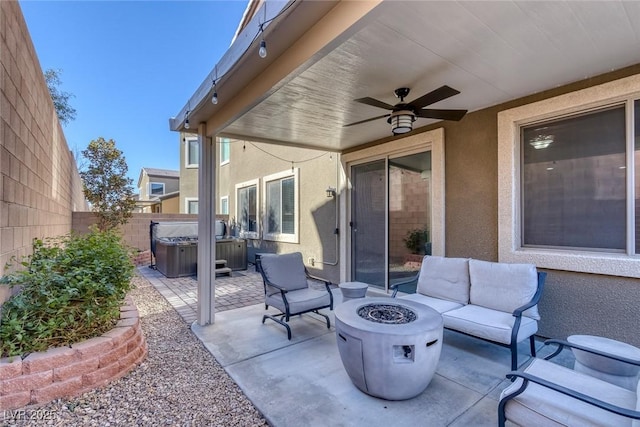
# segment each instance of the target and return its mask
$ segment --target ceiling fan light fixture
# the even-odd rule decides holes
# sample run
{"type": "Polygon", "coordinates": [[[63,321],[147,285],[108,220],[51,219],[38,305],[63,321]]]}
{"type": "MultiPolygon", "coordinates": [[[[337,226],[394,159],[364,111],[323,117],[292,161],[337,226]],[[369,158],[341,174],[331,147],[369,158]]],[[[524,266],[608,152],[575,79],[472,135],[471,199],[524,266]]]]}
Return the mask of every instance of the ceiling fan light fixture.
{"type": "Polygon", "coordinates": [[[412,131],[412,125],[416,118],[413,112],[408,110],[402,110],[393,112],[387,120],[388,123],[391,124],[392,132],[395,135],[403,134],[412,131]]]}

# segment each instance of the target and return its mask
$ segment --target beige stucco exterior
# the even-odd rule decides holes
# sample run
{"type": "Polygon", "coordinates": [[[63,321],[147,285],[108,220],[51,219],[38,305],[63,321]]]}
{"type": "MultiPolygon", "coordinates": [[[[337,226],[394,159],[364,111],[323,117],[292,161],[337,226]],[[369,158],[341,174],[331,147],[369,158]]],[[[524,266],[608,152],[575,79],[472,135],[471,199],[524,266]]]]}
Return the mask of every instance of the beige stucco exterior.
{"type": "Polygon", "coordinates": [[[187,163],[187,152],[188,140],[197,140],[197,135],[182,133],[180,133],[179,153],[178,153],[180,160],[180,173],[179,192],[180,192],[178,204],[178,212],[183,213],[188,213],[187,202],[188,199],[197,200],[198,196],[198,175],[199,169],[198,167],[187,163]]]}
{"type": "MultiPolygon", "coordinates": [[[[470,113],[460,122],[442,122],[414,130],[407,138],[429,130],[442,129],[444,133],[444,255],[451,257],[468,257],[491,261],[510,261],[499,257],[499,237],[500,205],[499,184],[498,119],[500,112],[564,94],[569,94],[607,82],[640,73],[640,64],[606,74],[562,86],[470,113]]],[[[570,334],[590,334],[601,335],[640,345],[640,339],[634,330],[640,322],[640,312],[633,308],[640,295],[640,280],[620,274],[597,274],[540,267],[549,274],[540,306],[542,317],[539,332],[541,336],[563,338],[570,334]]],[[[220,113],[198,118],[206,122],[206,129],[215,134],[230,121],[255,102],[285,84],[292,70],[315,52],[325,48],[328,41],[333,39],[332,31],[340,27],[343,31],[360,18],[372,4],[355,6],[346,1],[326,16],[306,34],[304,40],[308,43],[293,42],[290,48],[248,85],[239,90],[220,113]]],[[[313,182],[307,182],[307,165],[300,167],[301,185],[309,186],[301,190],[301,228],[305,233],[327,226],[326,222],[318,226],[308,221],[313,217],[312,212],[322,205],[319,199],[313,199],[311,193],[322,192],[321,178],[331,176],[326,172],[313,182]]],[[[266,174],[279,167],[276,161],[266,160],[266,156],[251,158],[246,154],[237,170],[233,165],[230,172],[231,182],[243,182],[255,178],[254,172],[266,174]]],[[[297,250],[304,252],[305,260],[325,245],[318,239],[319,247],[305,246],[307,241],[301,238],[300,245],[262,242],[255,250],[273,248],[282,252],[297,250]]],[[[350,280],[348,265],[351,248],[344,227],[341,228],[339,280],[350,280]]],[[[342,152],[343,156],[356,156],[363,150],[382,145],[394,140],[401,143],[402,138],[386,138],[342,152]]],[[[349,214],[348,208],[349,192],[346,188],[338,195],[341,201],[340,220],[344,225],[349,214]]],[[[275,140],[265,146],[267,150],[285,157],[296,149],[280,145],[275,140]]],[[[232,160],[241,154],[242,145],[233,145],[232,160]]],[[[326,268],[326,277],[335,280],[335,268],[326,268]]],[[[349,173],[348,164],[337,172],[347,177],[349,173]]],[[[637,258],[629,262],[640,270],[637,258]]],[[[236,200],[230,199],[231,213],[236,200]]],[[[282,163],[280,170],[286,169],[287,165],[282,163]]],[[[313,172],[313,166],[309,166],[309,172],[313,172]]],[[[347,31],[356,30],[357,25],[347,31]]]]}
{"type": "MultiPolygon", "coordinates": [[[[427,128],[443,127],[445,132],[446,184],[446,255],[452,257],[469,257],[498,262],[499,185],[498,174],[498,114],[503,111],[565,94],[573,94],[580,90],[640,73],[640,65],[621,70],[561,87],[469,114],[460,122],[444,122],[427,128]]],[[[540,306],[541,318],[539,334],[545,337],[565,337],[571,334],[595,334],[625,341],[640,346],[640,338],[635,331],[640,321],[640,312],[635,307],[640,297],[640,280],[612,275],[581,273],[551,269],[541,269],[549,273],[540,306]]],[[[576,98],[574,102],[579,103],[581,98],[576,98]]]]}
{"type": "Polygon", "coordinates": [[[164,198],[161,196],[169,196],[176,192],[175,199],[179,198],[177,193],[180,189],[180,177],[178,171],[165,170],[149,168],[142,168],[138,180],[138,186],[140,206],[142,207],[141,212],[146,213],[181,213],[178,204],[173,197],[164,198]],[[150,184],[163,184],[163,193],[156,195],[150,193],[150,184]]]}

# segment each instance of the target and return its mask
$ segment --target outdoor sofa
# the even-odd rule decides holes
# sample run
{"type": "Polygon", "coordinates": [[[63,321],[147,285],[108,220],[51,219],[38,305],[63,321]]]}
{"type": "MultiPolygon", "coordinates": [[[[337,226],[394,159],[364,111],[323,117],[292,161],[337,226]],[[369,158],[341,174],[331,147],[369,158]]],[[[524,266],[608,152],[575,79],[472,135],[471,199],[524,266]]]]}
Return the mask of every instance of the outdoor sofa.
{"type": "Polygon", "coordinates": [[[434,256],[425,256],[419,274],[412,279],[392,286],[394,299],[402,286],[417,282],[416,293],[403,295],[399,298],[409,299],[426,305],[438,311],[443,317],[445,328],[510,347],[511,351],[511,369],[515,371],[518,367],[517,356],[518,343],[529,338],[531,355],[535,357],[534,336],[538,329],[539,316],[537,305],[541,297],[546,273],[537,271],[533,264],[515,264],[491,262],[464,258],[450,258],[434,256]]]}

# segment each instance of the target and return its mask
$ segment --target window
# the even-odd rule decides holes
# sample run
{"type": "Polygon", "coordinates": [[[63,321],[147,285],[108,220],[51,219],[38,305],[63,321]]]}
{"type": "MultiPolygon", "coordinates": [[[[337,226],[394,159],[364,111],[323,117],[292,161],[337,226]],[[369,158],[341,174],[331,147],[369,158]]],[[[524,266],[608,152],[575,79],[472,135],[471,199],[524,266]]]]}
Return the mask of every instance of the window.
{"type": "Polygon", "coordinates": [[[220,165],[223,165],[229,163],[230,153],[230,143],[229,139],[224,138],[220,140],[220,165]]]}
{"type": "Polygon", "coordinates": [[[509,262],[529,262],[543,268],[631,277],[640,277],[640,149],[640,75],[627,78],[501,112],[498,117],[499,162],[499,260],[509,262]]]}
{"type": "Polygon", "coordinates": [[[227,215],[229,214],[228,197],[229,196],[222,196],[220,199],[220,214],[227,215]]]}
{"type": "Polygon", "coordinates": [[[165,187],[164,183],[153,182],[149,182],[149,190],[148,192],[149,196],[154,196],[163,195],[165,191],[164,192],[165,187]]]}
{"type": "Polygon", "coordinates": [[[254,180],[236,185],[236,215],[240,233],[240,237],[257,239],[259,236],[258,211],[258,181],[254,180]]]}
{"type": "Polygon", "coordinates": [[[198,214],[198,208],[199,204],[198,203],[198,199],[194,198],[185,198],[186,213],[191,214],[198,214]]]}
{"type": "Polygon", "coordinates": [[[197,138],[186,138],[185,143],[185,166],[188,168],[197,168],[199,165],[199,143],[197,138]]]}
{"type": "Polygon", "coordinates": [[[265,228],[264,235],[264,239],[296,243],[298,242],[297,230],[298,228],[298,210],[297,206],[298,202],[298,168],[293,171],[288,171],[264,177],[265,216],[264,223],[265,228]]]}

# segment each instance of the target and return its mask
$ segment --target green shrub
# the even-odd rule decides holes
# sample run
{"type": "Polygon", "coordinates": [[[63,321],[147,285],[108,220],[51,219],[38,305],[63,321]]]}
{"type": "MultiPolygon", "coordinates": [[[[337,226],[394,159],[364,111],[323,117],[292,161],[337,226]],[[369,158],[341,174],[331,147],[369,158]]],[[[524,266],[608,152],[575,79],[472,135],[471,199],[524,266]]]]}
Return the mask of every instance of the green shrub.
{"type": "Polygon", "coordinates": [[[56,239],[34,241],[33,254],[22,262],[24,269],[0,278],[0,284],[12,286],[20,286],[21,290],[3,304],[0,314],[0,357],[11,356],[46,350],[51,347],[66,346],[101,334],[111,329],[119,319],[119,309],[130,286],[133,270],[128,251],[116,233],[93,230],[85,235],[71,235],[56,239]]]}
{"type": "Polygon", "coordinates": [[[425,244],[429,242],[429,231],[426,229],[414,229],[408,231],[405,238],[403,240],[406,246],[411,252],[413,254],[425,254],[425,244]]]}

